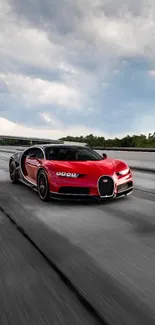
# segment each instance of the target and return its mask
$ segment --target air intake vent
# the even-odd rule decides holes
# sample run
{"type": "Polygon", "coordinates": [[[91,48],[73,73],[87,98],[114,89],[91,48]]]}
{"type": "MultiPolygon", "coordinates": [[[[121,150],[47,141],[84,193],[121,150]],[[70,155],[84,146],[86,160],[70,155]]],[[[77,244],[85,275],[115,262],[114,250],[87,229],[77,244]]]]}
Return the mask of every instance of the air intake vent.
{"type": "Polygon", "coordinates": [[[117,187],[118,193],[124,192],[133,187],[133,182],[131,181],[129,182],[128,182],[124,184],[122,184],[117,187]]]}
{"type": "Polygon", "coordinates": [[[77,195],[75,194],[80,195],[89,195],[90,191],[90,189],[89,188],[79,187],[62,187],[59,189],[59,193],[64,194],[77,195]]]}

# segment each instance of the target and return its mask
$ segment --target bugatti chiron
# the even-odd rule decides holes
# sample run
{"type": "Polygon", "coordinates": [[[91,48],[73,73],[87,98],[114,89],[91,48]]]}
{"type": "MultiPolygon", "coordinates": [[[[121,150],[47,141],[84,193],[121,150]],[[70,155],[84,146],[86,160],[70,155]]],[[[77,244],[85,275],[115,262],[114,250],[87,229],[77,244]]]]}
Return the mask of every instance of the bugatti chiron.
{"type": "Polygon", "coordinates": [[[51,144],[44,144],[46,145],[32,146],[23,151],[14,153],[10,158],[9,163],[9,172],[12,183],[22,182],[33,189],[37,191],[41,200],[46,201],[52,198],[66,199],[69,198],[79,199],[86,198],[111,199],[131,194],[133,190],[133,180],[132,173],[127,163],[121,160],[108,158],[105,153],[101,155],[91,148],[77,145],[51,144]]]}

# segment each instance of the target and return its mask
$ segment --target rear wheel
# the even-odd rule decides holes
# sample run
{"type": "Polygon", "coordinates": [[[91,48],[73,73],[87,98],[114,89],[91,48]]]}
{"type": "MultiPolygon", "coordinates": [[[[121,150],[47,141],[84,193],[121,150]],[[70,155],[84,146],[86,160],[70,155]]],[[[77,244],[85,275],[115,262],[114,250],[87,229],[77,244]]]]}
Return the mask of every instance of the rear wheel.
{"type": "Polygon", "coordinates": [[[48,201],[50,198],[50,193],[48,179],[46,174],[44,170],[41,170],[38,175],[38,178],[37,183],[39,196],[42,201],[48,201]]]}
{"type": "Polygon", "coordinates": [[[12,158],[9,163],[9,171],[11,182],[14,184],[18,183],[18,177],[17,173],[16,164],[14,160],[12,158]]]}

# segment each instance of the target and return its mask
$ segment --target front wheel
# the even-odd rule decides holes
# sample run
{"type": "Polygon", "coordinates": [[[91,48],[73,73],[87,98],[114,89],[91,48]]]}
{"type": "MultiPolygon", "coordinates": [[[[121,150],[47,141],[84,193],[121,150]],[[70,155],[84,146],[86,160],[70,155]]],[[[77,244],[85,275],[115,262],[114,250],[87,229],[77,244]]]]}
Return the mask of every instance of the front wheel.
{"type": "Polygon", "coordinates": [[[38,175],[38,178],[37,183],[39,196],[42,201],[48,201],[50,198],[50,193],[48,179],[46,174],[44,170],[41,170],[38,175]]]}
{"type": "Polygon", "coordinates": [[[11,182],[14,184],[18,183],[18,179],[16,165],[15,161],[12,159],[11,159],[9,163],[9,171],[11,182]]]}

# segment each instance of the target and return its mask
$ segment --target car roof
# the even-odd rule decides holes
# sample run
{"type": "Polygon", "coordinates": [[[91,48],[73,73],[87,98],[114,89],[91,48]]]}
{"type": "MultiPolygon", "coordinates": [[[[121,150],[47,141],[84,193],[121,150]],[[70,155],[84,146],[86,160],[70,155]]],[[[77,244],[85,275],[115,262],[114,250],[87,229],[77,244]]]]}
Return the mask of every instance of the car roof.
{"type": "Polygon", "coordinates": [[[73,148],[80,148],[87,147],[82,145],[76,144],[38,144],[38,145],[36,144],[30,147],[31,148],[40,148],[45,149],[49,147],[53,147],[64,148],[72,147],[73,148]]]}

